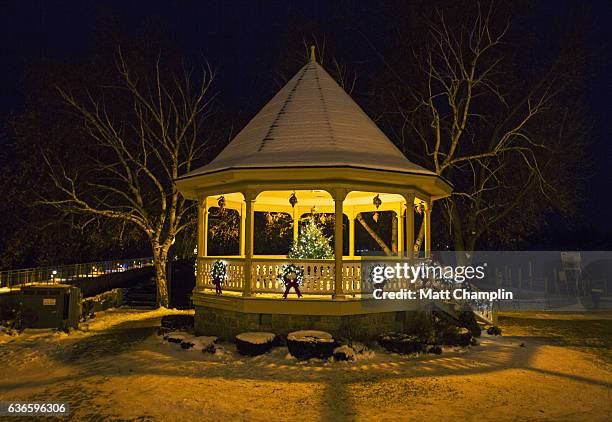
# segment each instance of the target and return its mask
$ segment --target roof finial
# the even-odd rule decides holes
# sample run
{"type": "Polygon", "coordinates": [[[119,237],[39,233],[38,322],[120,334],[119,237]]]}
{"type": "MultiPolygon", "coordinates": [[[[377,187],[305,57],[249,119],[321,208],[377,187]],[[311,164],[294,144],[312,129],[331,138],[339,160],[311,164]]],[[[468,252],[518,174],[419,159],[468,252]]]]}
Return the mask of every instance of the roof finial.
{"type": "Polygon", "coordinates": [[[312,45],[310,47],[310,62],[314,63],[315,61],[316,63],[315,52],[315,47],[316,46],[312,45]]]}

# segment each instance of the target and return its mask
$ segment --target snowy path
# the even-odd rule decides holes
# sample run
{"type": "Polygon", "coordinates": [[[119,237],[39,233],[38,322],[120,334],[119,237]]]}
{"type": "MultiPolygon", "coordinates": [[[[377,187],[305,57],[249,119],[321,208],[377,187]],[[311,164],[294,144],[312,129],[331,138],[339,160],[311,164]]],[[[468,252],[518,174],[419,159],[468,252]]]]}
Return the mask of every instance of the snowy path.
{"type": "Polygon", "coordinates": [[[2,359],[8,364],[0,372],[0,396],[4,399],[18,398],[22,400],[37,401],[65,401],[70,404],[72,412],[87,420],[97,420],[99,414],[110,415],[104,406],[96,403],[105,397],[100,387],[110,379],[108,375],[103,375],[106,368],[116,367],[115,375],[121,374],[121,356],[142,345],[144,340],[154,335],[161,318],[159,312],[134,311],[112,312],[92,321],[90,330],[86,332],[78,332],[70,336],[38,330],[22,335],[18,340],[2,345],[2,359]],[[13,395],[12,393],[21,391],[28,393],[13,395]]]}
{"type": "Polygon", "coordinates": [[[446,352],[440,356],[410,358],[379,352],[371,359],[348,363],[309,362],[305,363],[286,358],[286,348],[276,348],[269,354],[253,358],[239,357],[228,344],[226,354],[213,355],[181,350],[175,345],[163,344],[155,334],[161,315],[172,311],[132,311],[120,310],[100,315],[92,321],[87,332],[78,332],[70,335],[34,334],[0,345],[5,366],[0,369],[0,400],[60,400],[69,402],[74,420],[273,420],[412,420],[417,419],[440,420],[472,419],[521,420],[582,420],[587,413],[590,420],[609,420],[612,413],[612,372],[609,366],[593,360],[591,355],[528,338],[483,338],[482,345],[467,352],[446,352]],[[528,347],[518,347],[525,340],[528,347]]]}

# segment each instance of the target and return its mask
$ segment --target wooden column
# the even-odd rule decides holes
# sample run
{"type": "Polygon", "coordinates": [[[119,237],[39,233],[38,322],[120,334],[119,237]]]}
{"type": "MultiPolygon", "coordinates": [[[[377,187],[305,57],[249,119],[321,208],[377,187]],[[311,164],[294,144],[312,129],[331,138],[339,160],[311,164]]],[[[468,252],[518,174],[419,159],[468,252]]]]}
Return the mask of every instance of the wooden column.
{"type": "Polygon", "coordinates": [[[431,251],[431,215],[432,203],[428,202],[426,206],[425,213],[425,255],[430,257],[431,251]]]}
{"type": "Polygon", "coordinates": [[[206,257],[208,256],[207,250],[208,238],[208,219],[209,217],[207,201],[207,197],[204,197],[202,205],[201,203],[202,209],[202,213],[201,217],[202,223],[201,242],[198,246],[199,256],[206,257]],[[203,248],[200,253],[200,247],[203,248]]]}
{"type": "Polygon", "coordinates": [[[343,218],[343,203],[346,193],[342,190],[335,190],[333,196],[335,207],[335,216],[334,239],[334,248],[335,270],[334,274],[335,278],[334,292],[333,299],[336,300],[340,300],[345,298],[343,290],[343,265],[342,261],[343,249],[343,232],[342,228],[343,218]]]}
{"type": "Polygon", "coordinates": [[[404,195],[406,202],[406,213],[405,226],[406,248],[406,255],[408,258],[412,258],[414,254],[414,207],[415,193],[408,193],[404,195]]]}
{"type": "Polygon", "coordinates": [[[256,194],[253,192],[248,191],[243,193],[245,198],[245,225],[244,248],[245,254],[244,265],[243,296],[247,297],[251,295],[252,273],[252,264],[254,240],[254,205],[256,194]]]}
{"type": "Polygon", "coordinates": [[[355,246],[355,220],[354,207],[351,207],[351,211],[348,216],[349,216],[349,256],[350,258],[354,258],[355,246]]]}
{"type": "Polygon", "coordinates": [[[240,249],[239,253],[241,257],[245,257],[246,253],[245,252],[245,243],[246,245],[245,235],[246,229],[245,231],[246,223],[246,202],[242,204],[241,203],[240,216],[241,220],[240,227],[240,249]]]}
{"type": "Polygon", "coordinates": [[[404,252],[404,223],[401,210],[402,207],[401,202],[396,210],[397,220],[398,226],[397,235],[398,253],[398,257],[402,256],[404,252]]]}
{"type": "Polygon", "coordinates": [[[205,199],[200,198],[198,199],[197,226],[197,258],[203,255],[203,249],[204,221],[204,215],[205,205],[204,203],[205,199]]]}
{"type": "Polygon", "coordinates": [[[200,257],[204,257],[204,239],[206,235],[204,223],[206,218],[206,198],[198,198],[198,211],[197,218],[198,216],[197,237],[197,251],[196,262],[197,274],[196,285],[197,287],[201,286],[203,280],[202,267],[200,263],[200,257]]]}
{"type": "Polygon", "coordinates": [[[296,242],[298,241],[299,233],[299,220],[300,216],[299,207],[297,204],[293,209],[293,241],[296,242]]]}

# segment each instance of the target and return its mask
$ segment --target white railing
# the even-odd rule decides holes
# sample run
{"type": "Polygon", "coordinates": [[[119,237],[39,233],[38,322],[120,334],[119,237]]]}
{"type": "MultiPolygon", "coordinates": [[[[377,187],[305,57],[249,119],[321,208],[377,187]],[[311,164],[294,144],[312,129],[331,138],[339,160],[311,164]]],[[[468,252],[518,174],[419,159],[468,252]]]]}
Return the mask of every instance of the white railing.
{"type": "MultiPolygon", "coordinates": [[[[333,259],[321,260],[292,260],[280,257],[258,257],[252,259],[251,268],[251,294],[283,293],[285,289],[284,283],[278,282],[283,269],[286,264],[293,264],[301,267],[304,272],[304,280],[300,288],[302,293],[308,295],[330,295],[334,294],[335,272],[335,263],[333,259]]],[[[197,282],[198,289],[215,289],[210,272],[215,261],[220,260],[226,264],[226,278],[222,287],[223,291],[243,292],[244,288],[245,269],[244,264],[244,258],[198,257],[197,282]]],[[[369,274],[361,274],[371,272],[371,264],[380,264],[381,259],[374,260],[343,260],[342,271],[343,293],[348,296],[353,295],[371,294],[376,287],[370,279],[369,274]]],[[[402,289],[414,290],[420,287],[427,287],[439,289],[454,288],[435,279],[419,280],[415,283],[405,278],[387,280],[384,284],[385,291],[398,291],[402,289]]],[[[473,309],[487,319],[492,319],[492,310],[473,309]]],[[[469,301],[453,300],[459,306],[469,301]]],[[[397,262],[398,257],[394,257],[392,261],[397,262]]]]}
{"type": "MultiPolygon", "coordinates": [[[[252,294],[263,293],[284,293],[285,287],[279,280],[283,267],[288,264],[293,264],[301,267],[304,272],[304,280],[300,288],[301,292],[305,294],[322,295],[332,295],[334,291],[334,282],[335,264],[333,259],[321,260],[291,260],[284,258],[261,257],[252,259],[251,270],[251,290],[252,294]]],[[[223,286],[223,290],[234,291],[242,291],[244,287],[244,258],[200,257],[198,261],[198,288],[215,289],[210,273],[213,263],[219,259],[227,265],[227,277],[223,286]]],[[[343,292],[347,295],[368,294],[373,292],[375,286],[369,279],[362,280],[362,270],[363,264],[368,272],[370,267],[362,260],[348,260],[344,259],[342,267],[343,292]]],[[[415,285],[404,279],[392,279],[385,282],[385,288],[389,290],[410,289],[415,285]]]]}
{"type": "Polygon", "coordinates": [[[215,289],[215,285],[212,281],[211,272],[212,265],[218,260],[222,261],[227,265],[226,270],[226,278],[222,287],[223,290],[234,291],[243,291],[244,269],[244,260],[241,258],[219,258],[209,257],[211,258],[198,257],[197,280],[197,285],[198,289],[205,289],[203,288],[215,289]]]}
{"type": "Polygon", "coordinates": [[[361,261],[343,261],[342,271],[343,271],[342,279],[343,283],[343,290],[345,294],[358,294],[362,293],[362,287],[367,291],[371,291],[372,287],[371,285],[367,286],[362,282],[361,275],[361,261]]]}
{"type": "Polygon", "coordinates": [[[294,261],[286,259],[265,259],[253,258],[252,263],[251,289],[253,293],[280,293],[284,292],[285,288],[283,284],[279,282],[279,277],[282,272],[283,266],[291,263],[302,268],[304,272],[304,280],[300,288],[302,293],[307,294],[328,295],[334,292],[334,260],[304,260],[294,261]]]}
{"type": "MultiPolygon", "coordinates": [[[[348,294],[371,294],[375,288],[380,288],[380,286],[375,286],[371,279],[369,274],[372,270],[372,266],[378,266],[386,260],[377,258],[375,259],[348,261],[343,261],[343,274],[344,292],[348,294]]],[[[384,287],[385,291],[398,291],[402,289],[415,289],[420,283],[420,279],[416,284],[405,278],[393,278],[385,280],[384,287]]],[[[393,257],[393,263],[402,262],[397,257],[393,257]]]]}

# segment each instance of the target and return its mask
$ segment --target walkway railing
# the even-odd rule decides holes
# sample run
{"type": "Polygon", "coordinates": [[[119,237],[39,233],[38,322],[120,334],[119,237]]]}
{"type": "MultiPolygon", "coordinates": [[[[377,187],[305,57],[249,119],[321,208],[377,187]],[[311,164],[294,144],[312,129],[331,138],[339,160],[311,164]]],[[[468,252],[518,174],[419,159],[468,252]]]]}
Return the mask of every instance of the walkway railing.
{"type": "Polygon", "coordinates": [[[138,258],[136,259],[129,259],[98,262],[59,266],[54,266],[23,269],[4,271],[0,272],[0,289],[11,289],[23,285],[35,283],[56,284],[60,284],[64,283],[69,284],[73,281],[88,278],[98,277],[110,273],[124,272],[129,270],[151,266],[153,265],[153,258],[138,258]]]}

